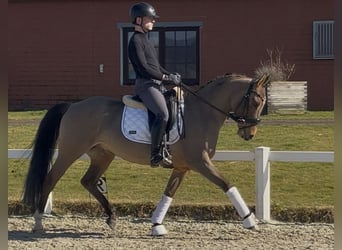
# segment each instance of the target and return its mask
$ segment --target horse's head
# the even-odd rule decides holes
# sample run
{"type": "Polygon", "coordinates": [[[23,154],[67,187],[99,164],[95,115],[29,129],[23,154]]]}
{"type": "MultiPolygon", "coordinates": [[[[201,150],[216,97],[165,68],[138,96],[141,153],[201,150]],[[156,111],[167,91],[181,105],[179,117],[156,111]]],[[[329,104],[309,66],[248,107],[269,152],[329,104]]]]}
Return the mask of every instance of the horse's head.
{"type": "Polygon", "coordinates": [[[266,87],[269,83],[269,76],[264,75],[259,78],[251,81],[247,90],[242,98],[239,102],[234,112],[229,113],[229,117],[233,119],[237,123],[238,129],[238,135],[245,140],[249,140],[253,138],[257,131],[257,125],[260,121],[260,116],[264,106],[266,102],[266,87]]]}

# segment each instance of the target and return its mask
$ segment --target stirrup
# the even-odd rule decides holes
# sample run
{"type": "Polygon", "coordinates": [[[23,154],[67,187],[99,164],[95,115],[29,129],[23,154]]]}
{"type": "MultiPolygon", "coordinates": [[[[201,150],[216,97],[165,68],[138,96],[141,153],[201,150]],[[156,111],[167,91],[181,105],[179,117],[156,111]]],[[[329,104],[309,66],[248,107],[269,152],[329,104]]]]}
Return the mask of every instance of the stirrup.
{"type": "Polygon", "coordinates": [[[167,158],[163,158],[161,165],[163,168],[173,168],[173,164],[171,159],[167,158]]]}
{"type": "Polygon", "coordinates": [[[168,150],[167,151],[167,146],[163,146],[162,151],[163,160],[162,163],[162,167],[167,168],[173,168],[172,157],[172,156],[168,150]]]}

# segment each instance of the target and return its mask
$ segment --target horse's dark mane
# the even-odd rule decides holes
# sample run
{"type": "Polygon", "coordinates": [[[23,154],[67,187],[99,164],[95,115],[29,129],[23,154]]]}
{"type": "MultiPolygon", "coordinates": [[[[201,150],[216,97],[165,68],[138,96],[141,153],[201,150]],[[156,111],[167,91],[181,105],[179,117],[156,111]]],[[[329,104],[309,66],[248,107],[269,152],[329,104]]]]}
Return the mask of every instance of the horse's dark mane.
{"type": "Polygon", "coordinates": [[[246,78],[246,75],[239,74],[233,73],[226,73],[226,74],[219,76],[216,77],[208,82],[208,84],[214,81],[224,78],[246,78]]]}
{"type": "Polygon", "coordinates": [[[239,74],[233,73],[226,73],[223,75],[221,75],[214,78],[210,80],[205,84],[200,87],[197,91],[201,90],[202,89],[208,85],[221,79],[233,79],[246,78],[246,75],[239,74]]]}

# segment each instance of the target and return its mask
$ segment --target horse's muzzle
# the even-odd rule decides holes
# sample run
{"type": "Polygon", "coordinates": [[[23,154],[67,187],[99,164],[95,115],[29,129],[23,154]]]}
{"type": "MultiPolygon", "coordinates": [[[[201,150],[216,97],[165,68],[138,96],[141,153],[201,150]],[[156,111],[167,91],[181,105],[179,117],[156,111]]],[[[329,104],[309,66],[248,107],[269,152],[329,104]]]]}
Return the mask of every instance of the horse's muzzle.
{"type": "Polygon", "coordinates": [[[250,126],[246,127],[239,127],[238,132],[237,132],[239,136],[243,139],[247,141],[252,139],[256,133],[257,131],[257,127],[255,126],[250,126]]]}
{"type": "Polygon", "coordinates": [[[243,136],[242,138],[247,141],[251,140],[254,136],[255,135],[249,135],[247,136],[243,136]]]}

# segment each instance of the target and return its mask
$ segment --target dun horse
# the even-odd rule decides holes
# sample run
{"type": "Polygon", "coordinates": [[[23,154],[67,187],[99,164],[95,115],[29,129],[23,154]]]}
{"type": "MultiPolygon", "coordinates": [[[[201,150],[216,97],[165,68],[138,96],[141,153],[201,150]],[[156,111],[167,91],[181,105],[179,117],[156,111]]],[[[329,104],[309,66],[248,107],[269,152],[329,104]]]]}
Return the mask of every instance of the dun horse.
{"type": "MultiPolygon", "coordinates": [[[[72,163],[85,153],[90,157],[90,166],[81,180],[81,184],[95,197],[102,206],[108,216],[106,222],[114,231],[115,221],[115,216],[107,199],[95,186],[116,155],[128,161],[140,164],[149,164],[150,146],[146,143],[140,143],[129,140],[123,135],[121,127],[124,107],[124,102],[107,97],[92,97],[73,104],[57,104],[48,111],[40,123],[33,145],[33,153],[25,183],[23,201],[25,205],[29,206],[34,214],[35,223],[33,227],[33,232],[43,232],[42,216],[49,194],[72,163]],[[55,162],[50,166],[57,141],[59,152],[55,162]]],[[[257,225],[255,217],[242,198],[237,188],[227,181],[218,171],[210,159],[214,156],[220,128],[228,117],[236,121],[237,127],[237,134],[245,140],[251,140],[256,133],[261,113],[265,103],[265,88],[269,82],[269,78],[265,76],[255,79],[237,75],[224,75],[215,79],[191,94],[186,94],[184,98],[184,120],[185,138],[179,140],[169,146],[173,157],[173,169],[161,199],[151,217],[152,227],[152,235],[162,235],[167,234],[167,230],[162,223],[174,196],[187,172],[191,170],[196,171],[223,190],[233,204],[243,222],[243,227],[250,229],[256,229],[257,225]]]]}

